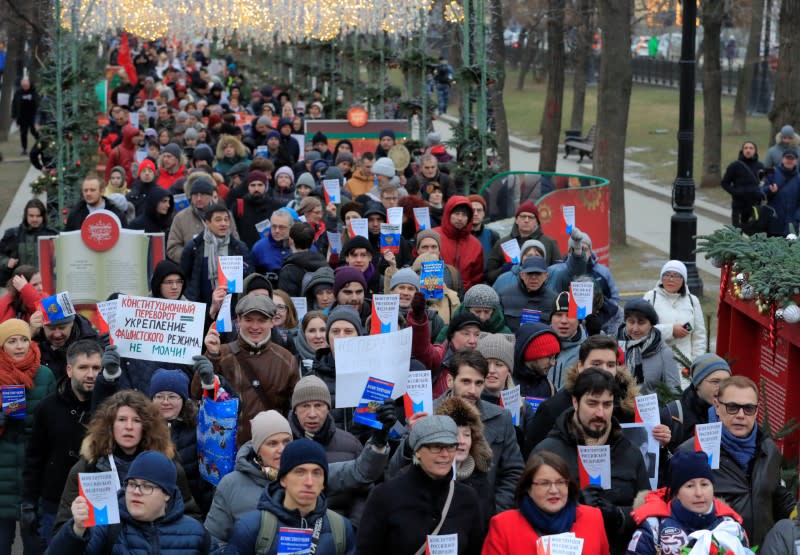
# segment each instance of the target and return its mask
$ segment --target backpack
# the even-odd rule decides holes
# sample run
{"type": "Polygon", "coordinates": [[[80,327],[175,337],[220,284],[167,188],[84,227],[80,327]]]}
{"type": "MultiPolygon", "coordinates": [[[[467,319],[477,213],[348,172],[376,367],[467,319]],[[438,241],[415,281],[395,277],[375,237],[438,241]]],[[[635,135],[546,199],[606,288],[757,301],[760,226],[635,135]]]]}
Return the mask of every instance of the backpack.
{"type": "MultiPolygon", "coordinates": [[[[255,555],[267,555],[277,535],[278,529],[278,521],[275,515],[267,511],[262,510],[260,515],[261,519],[255,546],[255,555]]],[[[329,522],[335,545],[335,553],[338,555],[344,555],[346,552],[346,542],[345,521],[344,517],[331,510],[326,510],[326,515],[329,522]]]]}

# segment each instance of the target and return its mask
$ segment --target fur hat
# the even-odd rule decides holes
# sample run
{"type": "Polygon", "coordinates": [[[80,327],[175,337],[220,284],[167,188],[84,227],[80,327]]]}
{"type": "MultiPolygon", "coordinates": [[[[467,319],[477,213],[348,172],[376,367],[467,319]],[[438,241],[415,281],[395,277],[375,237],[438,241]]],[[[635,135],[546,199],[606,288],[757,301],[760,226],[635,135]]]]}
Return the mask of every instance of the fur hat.
{"type": "Polygon", "coordinates": [[[455,422],[456,426],[468,426],[471,431],[472,446],[469,453],[475,463],[476,470],[487,473],[492,465],[493,455],[491,448],[484,437],[484,429],[480,413],[475,405],[461,398],[450,396],[435,409],[434,414],[448,416],[455,422]]]}

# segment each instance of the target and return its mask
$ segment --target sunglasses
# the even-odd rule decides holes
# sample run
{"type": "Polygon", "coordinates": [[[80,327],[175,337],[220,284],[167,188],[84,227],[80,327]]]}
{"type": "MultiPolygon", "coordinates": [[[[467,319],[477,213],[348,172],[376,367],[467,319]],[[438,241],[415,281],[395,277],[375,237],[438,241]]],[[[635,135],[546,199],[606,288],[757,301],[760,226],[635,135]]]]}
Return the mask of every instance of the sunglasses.
{"type": "Polygon", "coordinates": [[[719,400],[719,404],[725,407],[725,409],[728,415],[734,415],[738,414],[740,410],[743,410],[745,415],[752,416],[756,414],[759,405],[753,404],[726,403],[719,400]]]}

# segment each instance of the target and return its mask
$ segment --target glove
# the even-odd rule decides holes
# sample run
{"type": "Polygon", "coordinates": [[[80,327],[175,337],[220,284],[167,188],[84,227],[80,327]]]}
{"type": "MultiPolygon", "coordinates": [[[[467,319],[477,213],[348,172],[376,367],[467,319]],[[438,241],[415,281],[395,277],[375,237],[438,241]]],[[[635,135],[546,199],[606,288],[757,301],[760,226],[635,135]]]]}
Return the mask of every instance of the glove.
{"type": "Polygon", "coordinates": [[[199,374],[203,389],[213,389],[215,384],[215,377],[212,363],[205,357],[201,355],[196,355],[192,357],[194,362],[193,367],[195,373],[199,374]]]}
{"type": "Polygon", "coordinates": [[[107,381],[116,381],[122,375],[121,364],[121,359],[119,354],[115,345],[110,345],[106,347],[102,357],[103,375],[107,381]]]}
{"type": "Polygon", "coordinates": [[[427,306],[425,298],[423,293],[417,291],[412,299],[410,307],[410,311],[413,318],[416,322],[420,322],[424,320],[426,315],[425,313],[427,306]]]}
{"type": "Polygon", "coordinates": [[[581,496],[583,504],[589,505],[599,509],[603,517],[605,527],[607,531],[620,529],[624,523],[624,515],[621,509],[603,497],[603,490],[595,486],[582,490],[581,496]]]}
{"type": "Polygon", "coordinates": [[[38,535],[39,525],[39,516],[35,504],[29,501],[23,501],[20,506],[21,514],[20,523],[22,530],[31,536],[38,535]]]}
{"type": "Polygon", "coordinates": [[[583,233],[576,227],[574,227],[571,233],[570,238],[568,242],[568,249],[570,253],[576,254],[580,254],[582,251],[582,243],[583,233]]]}
{"type": "Polygon", "coordinates": [[[500,269],[502,273],[504,273],[509,271],[512,269],[513,265],[511,262],[505,262],[501,267],[500,269]]]}
{"type": "Polygon", "coordinates": [[[387,399],[376,411],[376,420],[382,424],[381,430],[376,429],[372,432],[371,439],[375,446],[382,447],[386,444],[388,437],[390,431],[397,421],[397,415],[394,403],[391,399],[387,399]]]}

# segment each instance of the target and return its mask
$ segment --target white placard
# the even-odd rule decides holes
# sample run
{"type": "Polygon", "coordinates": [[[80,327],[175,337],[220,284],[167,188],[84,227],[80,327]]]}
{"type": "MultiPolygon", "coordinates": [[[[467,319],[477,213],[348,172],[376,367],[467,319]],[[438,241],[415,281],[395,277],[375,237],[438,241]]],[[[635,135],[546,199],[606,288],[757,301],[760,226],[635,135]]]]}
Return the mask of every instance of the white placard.
{"type": "Polygon", "coordinates": [[[356,218],[350,220],[349,224],[350,233],[350,237],[361,236],[365,238],[369,239],[368,230],[368,218],[356,218]]]}
{"type": "Polygon", "coordinates": [[[116,315],[118,303],[118,299],[100,302],[96,303],[99,315],[105,323],[108,328],[111,337],[116,326],[116,315]]]}
{"type": "Polygon", "coordinates": [[[218,259],[218,287],[224,287],[228,293],[243,293],[243,281],[244,265],[242,256],[220,256],[218,259]]]}
{"type": "Polygon", "coordinates": [[[129,115],[129,124],[133,127],[138,129],[139,127],[139,113],[137,112],[131,112],[129,115]]]}
{"type": "Polygon", "coordinates": [[[403,214],[404,210],[403,207],[398,206],[398,207],[387,208],[387,223],[394,225],[398,225],[402,226],[403,220],[403,214]]]}
{"type": "Polygon", "coordinates": [[[506,261],[515,264],[519,264],[521,261],[521,250],[516,238],[513,238],[500,244],[504,253],[506,261]]]}
{"type": "Polygon", "coordinates": [[[513,388],[502,390],[501,395],[502,406],[508,411],[509,411],[512,417],[512,422],[514,426],[520,426],[521,400],[520,385],[518,385],[513,388]]]}
{"type": "Polygon", "coordinates": [[[433,414],[432,376],[430,370],[423,370],[419,371],[409,371],[406,389],[403,397],[405,414],[407,418],[417,413],[424,412],[430,415],[433,414]]]}
{"type": "Polygon", "coordinates": [[[271,227],[271,223],[269,219],[267,219],[262,221],[255,224],[255,227],[258,233],[261,238],[265,238],[269,235],[271,227]]]}
{"type": "Polygon", "coordinates": [[[372,298],[372,309],[370,330],[370,334],[388,333],[398,331],[399,305],[399,294],[390,294],[382,295],[374,294],[372,298]]]}
{"type": "Polygon", "coordinates": [[[326,231],[329,247],[331,254],[341,254],[342,242],[341,233],[326,231]]]}
{"type": "Polygon", "coordinates": [[[636,448],[640,451],[648,474],[648,478],[652,489],[657,489],[658,482],[659,462],[660,446],[653,436],[652,432],[652,428],[648,428],[646,424],[642,423],[620,423],[624,437],[636,448]]]}
{"type": "Polygon", "coordinates": [[[424,230],[431,229],[430,211],[428,206],[423,207],[419,207],[413,208],[413,212],[416,222],[416,227],[418,231],[424,230]]]}
{"type": "Polygon", "coordinates": [[[340,183],[338,179],[323,179],[322,183],[325,195],[326,204],[331,203],[335,204],[339,204],[341,200],[340,183]]]}
{"type": "Polygon", "coordinates": [[[130,101],[130,95],[127,93],[117,93],[117,102],[119,106],[128,106],[130,101]]]}
{"type": "Polygon", "coordinates": [[[296,311],[298,321],[302,320],[307,312],[307,297],[290,297],[296,311]]]}
{"type": "Polygon", "coordinates": [[[458,534],[447,534],[445,535],[427,535],[427,544],[426,555],[458,555],[458,534]]]}
{"type": "Polygon", "coordinates": [[[541,536],[537,541],[536,546],[536,555],[581,555],[583,552],[584,539],[576,537],[574,533],[569,532],[561,534],[541,536]]]}
{"type": "Polygon", "coordinates": [[[562,212],[566,226],[566,231],[567,235],[570,235],[576,224],[575,217],[575,206],[562,206],[562,212]]]}
{"type": "Polygon", "coordinates": [[[220,307],[215,324],[216,330],[220,333],[233,331],[233,321],[231,311],[232,294],[228,293],[225,297],[220,307]]]}
{"type": "Polygon", "coordinates": [[[79,493],[89,504],[89,519],[82,524],[86,527],[100,526],[120,523],[120,518],[117,491],[118,479],[115,471],[105,472],[78,473],[79,493]]]}
{"type": "Polygon", "coordinates": [[[592,446],[578,445],[578,460],[580,484],[581,489],[591,486],[597,486],[603,489],[611,489],[610,450],[610,445],[600,445],[592,446]]]}
{"type": "Polygon", "coordinates": [[[706,453],[709,460],[709,464],[712,469],[719,469],[720,447],[721,442],[722,426],[722,422],[715,422],[704,424],[696,424],[694,436],[695,440],[695,451],[701,451],[706,453]]]}
{"type": "Polygon", "coordinates": [[[591,280],[586,282],[570,282],[570,298],[569,315],[579,320],[583,320],[593,312],[594,284],[591,280]]]}

